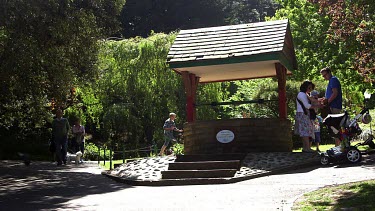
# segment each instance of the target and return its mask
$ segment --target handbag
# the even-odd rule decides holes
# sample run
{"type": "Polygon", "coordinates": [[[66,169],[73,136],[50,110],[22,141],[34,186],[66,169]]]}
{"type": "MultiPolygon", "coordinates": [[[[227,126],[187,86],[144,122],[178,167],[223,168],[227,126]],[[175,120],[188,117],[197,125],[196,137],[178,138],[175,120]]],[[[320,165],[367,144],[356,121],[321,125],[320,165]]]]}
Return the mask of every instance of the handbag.
{"type": "MultiPolygon", "coordinates": [[[[315,111],[315,109],[308,109],[309,111],[309,117],[311,120],[315,120],[317,115],[315,111]]],[[[297,98],[298,103],[300,104],[304,111],[304,114],[307,115],[308,113],[303,103],[297,98]]]]}
{"type": "Polygon", "coordinates": [[[317,117],[316,118],[317,115],[315,109],[309,109],[310,118],[311,120],[315,120],[317,117]]]}

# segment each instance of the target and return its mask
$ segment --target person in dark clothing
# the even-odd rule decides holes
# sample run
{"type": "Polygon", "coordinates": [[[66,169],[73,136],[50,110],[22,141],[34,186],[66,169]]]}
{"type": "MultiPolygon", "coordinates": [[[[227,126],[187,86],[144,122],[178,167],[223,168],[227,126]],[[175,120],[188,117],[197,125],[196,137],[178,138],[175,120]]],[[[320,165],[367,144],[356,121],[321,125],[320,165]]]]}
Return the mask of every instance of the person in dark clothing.
{"type": "Polygon", "coordinates": [[[61,109],[57,109],[56,114],[56,118],[53,120],[52,125],[52,135],[54,143],[55,143],[56,151],[55,150],[57,161],[57,166],[62,165],[62,163],[66,164],[67,147],[68,143],[68,132],[70,128],[69,121],[65,118],[63,118],[63,112],[61,109]]]}
{"type": "MultiPolygon", "coordinates": [[[[323,100],[324,104],[324,105],[329,107],[329,112],[332,114],[340,114],[342,109],[342,91],[340,82],[337,77],[333,76],[331,71],[330,68],[326,67],[319,71],[324,79],[329,81],[328,85],[327,86],[325,96],[323,100]]],[[[335,138],[335,145],[338,146],[340,145],[340,140],[337,138],[335,138]]]]}

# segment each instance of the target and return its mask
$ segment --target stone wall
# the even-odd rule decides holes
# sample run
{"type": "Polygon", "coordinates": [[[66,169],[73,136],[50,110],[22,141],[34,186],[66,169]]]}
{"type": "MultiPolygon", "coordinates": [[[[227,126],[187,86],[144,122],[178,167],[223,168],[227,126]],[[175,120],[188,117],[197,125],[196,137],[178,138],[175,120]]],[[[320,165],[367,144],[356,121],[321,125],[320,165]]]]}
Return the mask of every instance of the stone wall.
{"type": "Polygon", "coordinates": [[[291,121],[287,120],[272,118],[242,118],[240,119],[219,120],[199,121],[184,124],[184,136],[185,154],[211,154],[234,153],[261,152],[291,152],[293,144],[292,141],[291,121]],[[217,140],[216,136],[218,132],[224,130],[231,130],[234,134],[234,140],[228,143],[222,143],[217,140]]]}

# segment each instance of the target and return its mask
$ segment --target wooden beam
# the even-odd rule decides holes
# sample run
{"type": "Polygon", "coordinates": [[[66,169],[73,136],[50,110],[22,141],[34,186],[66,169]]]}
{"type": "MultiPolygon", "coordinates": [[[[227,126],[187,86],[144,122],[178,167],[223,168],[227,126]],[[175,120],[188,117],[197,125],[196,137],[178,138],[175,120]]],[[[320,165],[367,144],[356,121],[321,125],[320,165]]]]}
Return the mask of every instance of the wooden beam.
{"type": "Polygon", "coordinates": [[[278,80],[278,86],[279,104],[279,118],[282,119],[287,119],[287,108],[286,101],[287,103],[286,96],[286,81],[287,71],[285,67],[280,63],[275,63],[276,72],[278,80]]]}
{"type": "Polygon", "coordinates": [[[198,77],[194,74],[192,74],[186,71],[182,71],[184,72],[181,72],[185,89],[186,95],[186,106],[187,118],[187,122],[194,122],[196,119],[196,110],[194,104],[195,106],[196,100],[196,92],[199,82],[199,77],[198,77]]]}

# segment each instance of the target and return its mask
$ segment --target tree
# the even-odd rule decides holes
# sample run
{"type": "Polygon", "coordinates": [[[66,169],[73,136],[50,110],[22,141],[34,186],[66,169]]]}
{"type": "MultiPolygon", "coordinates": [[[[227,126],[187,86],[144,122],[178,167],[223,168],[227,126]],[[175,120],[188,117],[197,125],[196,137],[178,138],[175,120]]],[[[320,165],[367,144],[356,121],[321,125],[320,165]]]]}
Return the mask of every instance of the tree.
{"type": "Polygon", "coordinates": [[[331,18],[329,32],[329,40],[333,43],[342,43],[346,49],[350,49],[355,57],[351,64],[353,68],[361,74],[367,82],[375,82],[375,56],[374,52],[375,50],[374,46],[375,36],[375,6],[371,0],[359,0],[355,1],[347,0],[332,1],[326,0],[309,0],[309,1],[318,5],[320,14],[327,15],[331,18]]]}
{"type": "Polygon", "coordinates": [[[298,66],[297,70],[293,71],[293,75],[291,79],[301,81],[305,79],[309,79],[315,81],[322,81],[319,70],[326,66],[330,66],[334,73],[340,80],[343,90],[345,107],[351,107],[356,104],[363,104],[363,92],[371,84],[364,84],[362,76],[352,68],[355,61],[355,49],[349,48],[345,42],[331,42],[329,30],[330,29],[331,19],[328,15],[320,14],[318,5],[313,4],[305,0],[289,0],[287,1],[280,1],[282,8],[276,12],[274,19],[279,19],[288,18],[290,23],[296,54],[298,66]]]}
{"type": "Polygon", "coordinates": [[[160,32],[168,33],[180,29],[186,29],[200,27],[205,27],[221,25],[224,23],[224,16],[223,12],[224,2],[223,0],[206,0],[208,1],[193,0],[189,1],[179,0],[170,1],[166,0],[128,0],[124,7],[123,11],[121,15],[121,19],[123,26],[123,35],[128,38],[138,36],[147,37],[153,31],[157,33],[160,32]]]}
{"type": "Polygon", "coordinates": [[[128,0],[124,7],[121,16],[121,20],[123,29],[122,34],[126,38],[138,36],[147,37],[152,31],[157,32],[169,33],[181,29],[189,29],[246,23],[264,21],[266,16],[273,16],[279,5],[272,0],[207,0],[203,1],[199,0],[189,0],[191,1],[177,0],[172,1],[164,0],[128,0]]]}
{"type": "MultiPolygon", "coordinates": [[[[101,128],[107,138],[110,137],[118,147],[122,142],[126,142],[131,148],[135,148],[156,143],[161,144],[163,140],[163,134],[162,126],[169,113],[173,112],[177,113],[178,117],[176,121],[181,129],[186,118],[185,113],[185,93],[181,77],[170,69],[166,63],[166,59],[169,49],[175,38],[176,34],[172,33],[168,35],[160,33],[156,33],[147,38],[135,38],[113,41],[103,41],[101,45],[99,57],[99,65],[100,73],[97,81],[93,86],[82,88],[82,103],[87,107],[87,111],[97,128],[101,128]]],[[[201,86],[199,86],[198,93],[198,100],[208,100],[217,101],[222,97],[220,83],[201,86]]],[[[217,114],[210,108],[199,108],[198,115],[202,118],[215,118],[217,114]]]]}
{"type": "MultiPolygon", "coordinates": [[[[232,115],[230,117],[244,117],[257,118],[261,117],[274,118],[278,118],[279,114],[278,99],[278,88],[277,79],[273,78],[266,78],[264,79],[258,79],[235,81],[237,89],[230,97],[230,101],[245,101],[262,99],[266,101],[263,103],[258,103],[244,104],[236,106],[226,106],[226,112],[232,115]]],[[[287,81],[286,88],[288,119],[294,119],[295,110],[296,106],[295,102],[296,96],[299,90],[300,82],[292,81],[287,81]]]]}
{"type": "Polygon", "coordinates": [[[276,11],[280,6],[276,1],[272,0],[227,0],[225,11],[226,19],[226,23],[231,24],[239,24],[246,23],[261,22],[266,20],[266,17],[273,17],[276,11]]]}
{"type": "Polygon", "coordinates": [[[119,23],[116,19],[121,10],[124,0],[107,0],[103,1],[95,0],[60,0],[56,1],[48,0],[15,0],[11,1],[3,1],[0,5],[0,61],[0,85],[1,89],[0,96],[0,128],[9,128],[13,126],[18,128],[29,129],[37,127],[42,127],[50,116],[50,108],[55,105],[67,107],[72,103],[71,98],[74,94],[72,88],[86,82],[95,80],[98,74],[96,66],[98,46],[98,40],[105,38],[118,30],[119,23]]]}

